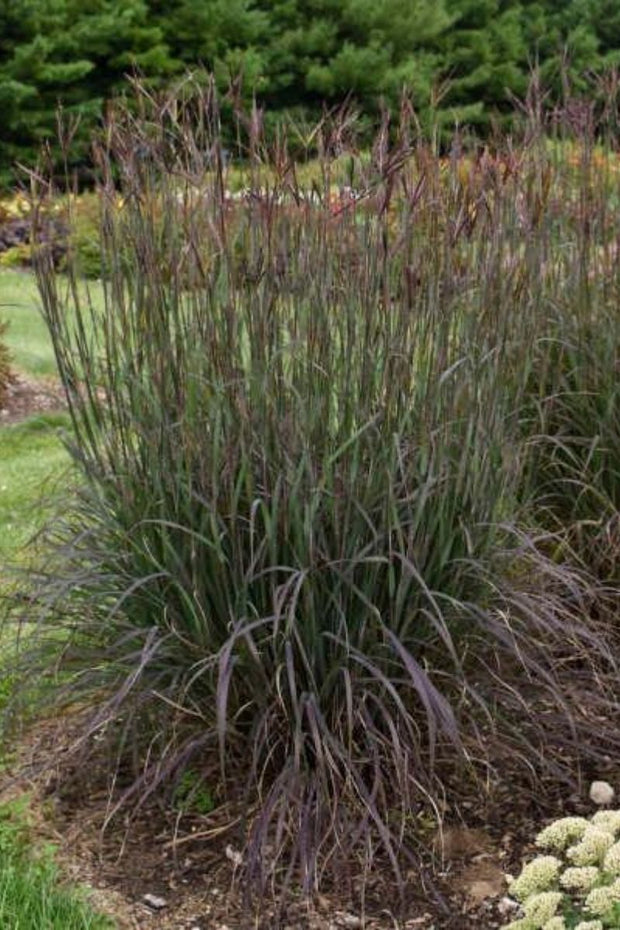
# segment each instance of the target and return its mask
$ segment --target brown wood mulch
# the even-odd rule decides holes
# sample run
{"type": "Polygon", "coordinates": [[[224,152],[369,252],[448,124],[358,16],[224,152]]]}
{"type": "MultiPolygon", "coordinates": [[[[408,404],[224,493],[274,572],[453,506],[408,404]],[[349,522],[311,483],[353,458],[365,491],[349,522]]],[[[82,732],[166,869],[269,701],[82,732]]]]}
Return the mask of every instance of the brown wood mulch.
{"type": "MultiPolygon", "coordinates": [[[[245,908],[224,837],[204,839],[206,819],[185,817],[183,822],[160,805],[150,804],[129,820],[120,816],[102,831],[110,805],[110,793],[103,767],[92,765],[61,771],[57,766],[41,767],[48,755],[58,758],[58,749],[72,739],[64,722],[38,723],[33,732],[23,737],[15,760],[0,773],[0,800],[26,790],[31,796],[37,834],[56,843],[61,870],[70,881],[88,885],[93,905],[112,916],[119,930],[291,930],[468,930],[496,930],[515,916],[506,897],[505,873],[515,874],[532,851],[533,836],[545,821],[569,813],[593,813],[585,781],[577,793],[547,791],[546,809],[541,810],[539,792],[513,788],[510,773],[488,798],[463,804],[457,818],[453,815],[430,847],[428,865],[433,874],[434,891],[422,887],[419,874],[408,874],[405,903],[399,904],[388,872],[372,874],[365,883],[363,908],[359,896],[329,886],[309,904],[294,895],[276,920],[276,899],[266,898],[258,914],[245,908]],[[153,895],[165,902],[159,911],[146,904],[145,895],[153,895]]],[[[614,764],[604,775],[616,784],[620,770],[614,764]]]]}
{"type": "Polygon", "coordinates": [[[66,400],[64,391],[59,381],[54,378],[32,378],[22,373],[14,373],[6,389],[6,395],[0,410],[0,425],[8,425],[20,422],[29,417],[39,414],[57,412],[66,408],[66,400]]]}

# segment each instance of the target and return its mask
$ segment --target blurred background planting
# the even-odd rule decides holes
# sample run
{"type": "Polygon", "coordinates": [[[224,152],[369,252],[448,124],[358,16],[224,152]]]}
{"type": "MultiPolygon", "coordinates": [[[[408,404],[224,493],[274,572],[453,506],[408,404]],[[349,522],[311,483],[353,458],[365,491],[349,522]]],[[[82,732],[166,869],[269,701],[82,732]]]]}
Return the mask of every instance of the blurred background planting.
{"type": "Polygon", "coordinates": [[[590,76],[617,64],[620,45],[620,11],[614,0],[384,0],[366,0],[170,0],[11,0],[0,5],[0,107],[4,118],[0,146],[0,181],[10,185],[16,163],[32,165],[42,142],[55,136],[57,103],[80,122],[74,133],[71,158],[83,181],[89,180],[89,133],[102,122],[107,101],[123,91],[125,74],[136,70],[151,87],[164,87],[188,68],[202,66],[214,72],[220,90],[228,90],[232,78],[236,85],[223,109],[228,142],[230,108],[241,99],[247,105],[255,94],[271,128],[284,117],[295,125],[295,141],[304,149],[311,127],[324,108],[351,98],[371,125],[382,104],[396,107],[403,87],[410,89],[418,116],[427,129],[437,117],[439,125],[468,124],[483,133],[514,124],[513,96],[524,96],[531,67],[538,66],[552,102],[565,102],[567,80],[576,94],[593,95],[590,76]]]}

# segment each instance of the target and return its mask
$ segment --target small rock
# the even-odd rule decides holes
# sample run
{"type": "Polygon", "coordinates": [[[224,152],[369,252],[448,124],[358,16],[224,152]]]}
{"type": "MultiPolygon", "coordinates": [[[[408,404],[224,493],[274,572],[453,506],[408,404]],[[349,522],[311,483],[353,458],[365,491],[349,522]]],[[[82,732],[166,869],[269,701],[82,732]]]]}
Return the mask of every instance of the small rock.
{"type": "Polygon", "coordinates": [[[461,871],[454,881],[454,887],[467,899],[470,906],[478,907],[488,899],[497,898],[505,893],[506,879],[504,872],[497,862],[485,859],[473,863],[461,871]]]}
{"type": "Polygon", "coordinates": [[[151,908],[155,910],[161,910],[167,906],[167,902],[164,898],[148,893],[143,896],[144,902],[151,908]]]}
{"type": "Polygon", "coordinates": [[[589,796],[594,803],[600,806],[605,806],[609,805],[613,802],[615,795],[615,790],[608,782],[602,781],[593,781],[590,787],[589,796]]]}
{"type": "Polygon", "coordinates": [[[506,896],[499,901],[497,906],[497,910],[502,917],[505,917],[518,908],[518,903],[514,900],[506,896]]]}
{"type": "Polygon", "coordinates": [[[437,831],[433,841],[434,852],[447,862],[456,859],[469,859],[477,855],[489,853],[493,847],[493,843],[490,837],[482,831],[459,826],[442,828],[437,831]]]}
{"type": "Polygon", "coordinates": [[[225,849],[225,854],[228,859],[232,862],[235,867],[241,866],[243,862],[243,856],[239,851],[234,849],[231,845],[227,845],[225,849]]]}
{"type": "Polygon", "coordinates": [[[494,881],[480,880],[470,884],[467,890],[467,896],[469,903],[476,907],[481,905],[485,901],[496,897],[498,890],[497,884],[494,881]]]}
{"type": "Polygon", "coordinates": [[[349,930],[356,930],[362,926],[361,918],[353,914],[347,913],[340,916],[338,922],[341,927],[349,928],[349,930]]]}

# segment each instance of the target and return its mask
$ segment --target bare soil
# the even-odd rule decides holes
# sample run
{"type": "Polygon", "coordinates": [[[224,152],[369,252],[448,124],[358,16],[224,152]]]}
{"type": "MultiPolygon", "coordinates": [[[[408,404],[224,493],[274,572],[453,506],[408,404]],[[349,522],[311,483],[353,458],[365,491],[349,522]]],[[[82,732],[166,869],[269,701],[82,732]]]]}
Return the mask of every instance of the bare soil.
{"type": "MultiPolygon", "coordinates": [[[[65,721],[40,723],[23,740],[14,762],[0,774],[0,799],[25,790],[31,794],[38,834],[57,843],[60,866],[67,879],[90,886],[93,905],[114,917],[119,930],[293,930],[337,930],[357,927],[370,930],[496,930],[513,917],[507,900],[505,873],[516,873],[532,850],[532,837],[544,821],[568,813],[592,813],[585,782],[578,793],[548,792],[545,811],[541,810],[538,792],[513,791],[510,776],[485,800],[463,805],[458,817],[449,818],[430,844],[427,867],[433,883],[425,886],[419,873],[407,875],[406,900],[400,905],[388,871],[368,876],[361,905],[360,895],[343,887],[327,889],[310,902],[292,895],[285,909],[278,910],[277,899],[268,895],[257,908],[247,907],[230,854],[230,835],[218,829],[218,811],[205,817],[177,815],[161,803],[151,802],[130,818],[120,816],[105,824],[115,792],[103,765],[71,768],[45,764],[71,743],[71,733],[65,721]],[[159,910],[147,905],[144,895],[153,895],[165,902],[159,910]]],[[[615,764],[604,775],[616,783],[620,772],[615,764]]]]}
{"type": "Polygon", "coordinates": [[[66,408],[66,401],[64,391],[59,381],[54,378],[33,378],[21,373],[15,373],[8,386],[4,403],[0,410],[0,425],[16,423],[36,414],[55,412],[66,408]]]}

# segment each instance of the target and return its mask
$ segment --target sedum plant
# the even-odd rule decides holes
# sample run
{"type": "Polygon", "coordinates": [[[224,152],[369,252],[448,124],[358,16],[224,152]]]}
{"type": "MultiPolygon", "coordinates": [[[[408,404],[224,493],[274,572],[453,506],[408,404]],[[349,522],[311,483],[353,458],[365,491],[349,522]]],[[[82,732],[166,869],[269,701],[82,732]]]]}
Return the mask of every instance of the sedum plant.
{"type": "Polygon", "coordinates": [[[620,926],[620,810],[604,810],[596,813],[589,819],[582,817],[566,817],[553,822],[537,835],[536,844],[544,853],[524,866],[520,875],[509,884],[509,893],[521,904],[522,916],[505,926],[502,930],[617,930],[620,926]]]}

